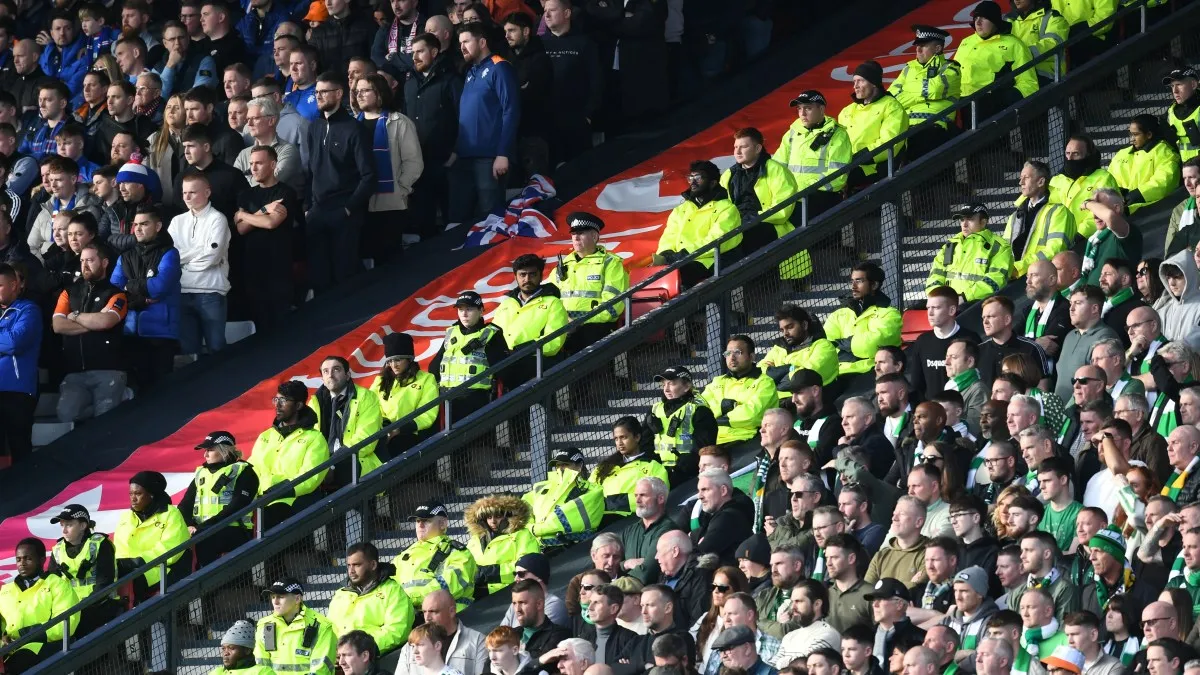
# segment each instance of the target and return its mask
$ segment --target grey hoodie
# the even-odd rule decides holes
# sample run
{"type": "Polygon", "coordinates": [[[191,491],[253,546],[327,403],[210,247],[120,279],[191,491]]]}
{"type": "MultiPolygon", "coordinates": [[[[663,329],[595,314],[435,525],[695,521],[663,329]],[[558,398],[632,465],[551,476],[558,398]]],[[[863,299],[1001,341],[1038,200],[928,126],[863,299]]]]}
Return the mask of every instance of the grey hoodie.
{"type": "Polygon", "coordinates": [[[1163,335],[1169,340],[1185,340],[1192,349],[1200,348],[1200,331],[1196,330],[1200,322],[1200,285],[1197,280],[1197,270],[1191,251],[1183,250],[1160,264],[1159,275],[1164,287],[1168,288],[1154,304],[1154,309],[1158,311],[1161,321],[1163,335]],[[1185,285],[1182,295],[1177,298],[1170,292],[1165,271],[1169,267],[1180,269],[1184,274],[1185,285]]]}
{"type": "MultiPolygon", "coordinates": [[[[52,221],[53,199],[49,199],[40,205],[38,211],[27,238],[27,242],[32,253],[40,260],[53,243],[52,221]]],[[[102,219],[102,212],[99,198],[92,194],[87,185],[79,184],[77,188],[72,208],[76,211],[83,211],[90,212],[95,218],[99,226],[102,219]]],[[[108,230],[100,230],[97,234],[97,241],[107,241],[109,234],[108,230]]],[[[63,203],[62,208],[67,206],[63,203]]]]}

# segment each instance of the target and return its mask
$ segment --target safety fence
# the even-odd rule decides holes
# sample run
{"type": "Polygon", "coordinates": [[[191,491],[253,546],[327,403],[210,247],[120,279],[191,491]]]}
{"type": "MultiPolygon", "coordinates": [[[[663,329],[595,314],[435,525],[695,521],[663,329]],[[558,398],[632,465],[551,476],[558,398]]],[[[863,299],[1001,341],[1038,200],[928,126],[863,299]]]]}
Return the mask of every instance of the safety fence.
{"type": "MultiPolygon", "coordinates": [[[[524,358],[535,362],[537,377],[463,420],[453,420],[446,405],[446,430],[365,477],[351,471],[351,482],[250,545],[240,547],[210,566],[160,593],[86,638],[44,646],[64,651],[35,672],[59,673],[82,669],[95,673],[155,672],[204,673],[216,665],[218,636],[237,618],[259,619],[271,610],[259,591],[280,576],[295,576],[305,584],[305,603],[322,609],[345,580],[342,550],[351,543],[370,539],[380,548],[382,560],[390,560],[416,539],[408,515],[427,498],[443,499],[451,513],[451,535],[463,542],[478,525],[482,506],[513,507],[492,497],[505,493],[520,495],[545,474],[551,451],[572,446],[583,451],[591,468],[613,451],[613,423],[621,416],[644,417],[659,394],[654,375],[672,364],[690,367],[698,390],[721,372],[726,338],[747,333],[758,343],[758,358],[776,334],[774,311],[781,303],[799,304],[823,320],[848,292],[848,268],[860,259],[878,259],[886,271],[885,290],[895,305],[919,299],[934,252],[958,226],[950,217],[952,206],[979,198],[992,210],[991,228],[999,231],[1017,193],[1016,177],[1027,157],[1043,158],[1058,170],[1067,134],[1081,130],[1093,133],[1108,157],[1127,133],[1127,119],[1140,112],[1160,114],[1169,102],[1160,81],[1173,62],[1200,53],[1194,29],[1200,21],[1200,3],[1194,3],[1063,78],[1052,90],[1029,97],[989,120],[967,122],[968,131],[902,170],[890,143],[888,177],[809,222],[807,226],[732,265],[723,264],[718,250],[714,277],[560,364],[541,357],[541,343],[508,358],[498,369],[524,358]],[[814,270],[803,282],[784,277],[779,269],[803,249],[811,254],[814,270]]],[[[1142,5],[1131,5],[1111,21],[1137,25],[1142,5]]],[[[290,488],[290,483],[263,496],[253,506],[261,523],[261,508],[290,488]]],[[[45,638],[37,629],[1,650],[0,654],[45,638]]],[[[960,113],[969,121],[974,100],[964,98],[948,116],[960,113]]],[[[642,283],[643,288],[706,251],[702,250],[642,283]]],[[[164,562],[173,552],[122,579],[121,584],[164,562]]],[[[812,188],[793,197],[797,209],[805,210],[812,188]]],[[[341,452],[327,465],[347,461],[356,448],[341,452]]],[[[102,590],[76,607],[90,607],[106,594],[102,590]]],[[[199,534],[189,545],[220,530],[219,524],[199,534]]]]}

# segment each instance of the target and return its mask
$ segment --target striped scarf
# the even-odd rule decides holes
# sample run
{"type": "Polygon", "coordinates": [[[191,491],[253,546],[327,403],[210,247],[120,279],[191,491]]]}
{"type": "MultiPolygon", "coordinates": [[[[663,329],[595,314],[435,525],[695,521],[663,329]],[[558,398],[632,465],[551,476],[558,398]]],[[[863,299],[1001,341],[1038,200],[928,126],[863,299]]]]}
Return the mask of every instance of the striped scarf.
{"type": "Polygon", "coordinates": [[[765,451],[757,458],[755,471],[753,497],[755,510],[753,528],[754,533],[761,532],[764,519],[763,501],[764,501],[766,484],[772,462],[770,455],[765,451]]]}
{"type": "Polygon", "coordinates": [[[1109,639],[1103,646],[1103,650],[1107,655],[1118,656],[1123,666],[1129,668],[1132,664],[1141,647],[1139,639],[1131,634],[1126,640],[1119,642],[1113,639],[1109,639]]]}
{"type": "MultiPolygon", "coordinates": [[[[391,193],[395,191],[395,185],[391,159],[391,152],[389,142],[389,137],[386,125],[389,114],[385,109],[375,121],[373,133],[373,155],[376,167],[377,179],[376,194],[391,193]]],[[[359,121],[369,124],[369,120],[365,120],[365,114],[360,112],[358,116],[359,121]]]]}
{"type": "Polygon", "coordinates": [[[1057,633],[1059,626],[1057,619],[1051,618],[1050,623],[1042,627],[1024,630],[1020,638],[1020,646],[1022,647],[1015,656],[1011,673],[1028,674],[1030,664],[1033,658],[1036,658],[1039,652],[1039,646],[1041,642],[1050,638],[1057,633]]]}
{"type": "Polygon", "coordinates": [[[1118,583],[1118,585],[1113,591],[1109,591],[1106,583],[1102,577],[1093,571],[1093,579],[1097,601],[1100,608],[1106,608],[1111,595],[1123,595],[1128,593],[1134,583],[1135,577],[1127,559],[1125,564],[1121,579],[1118,583]]]}
{"type": "Polygon", "coordinates": [[[818,581],[823,581],[826,569],[824,548],[820,548],[817,552],[817,556],[815,561],[813,570],[811,576],[812,579],[818,581]]]}
{"type": "Polygon", "coordinates": [[[1194,457],[1183,471],[1173,470],[1170,479],[1166,482],[1160,494],[1168,497],[1173,501],[1177,502],[1180,493],[1192,471],[1200,460],[1200,455],[1194,457]]]}

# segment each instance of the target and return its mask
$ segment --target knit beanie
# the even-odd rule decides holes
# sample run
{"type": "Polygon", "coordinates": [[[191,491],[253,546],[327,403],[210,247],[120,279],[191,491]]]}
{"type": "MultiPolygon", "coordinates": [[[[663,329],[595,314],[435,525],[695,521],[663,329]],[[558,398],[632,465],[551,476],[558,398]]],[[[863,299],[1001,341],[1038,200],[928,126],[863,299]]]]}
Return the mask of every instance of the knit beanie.
{"type": "Polygon", "coordinates": [[[134,183],[143,185],[151,196],[154,202],[159,202],[162,198],[162,189],[160,180],[156,172],[150,170],[141,163],[141,157],[135,153],[129,162],[121,166],[116,177],[117,183],[134,183]]]}
{"type": "Polygon", "coordinates": [[[155,471],[142,471],[135,474],[130,480],[130,484],[135,484],[140,486],[153,495],[165,494],[167,487],[167,481],[162,473],[155,471]]]}
{"type": "Polygon", "coordinates": [[[1088,544],[1089,548],[1098,549],[1109,554],[1118,561],[1124,561],[1126,556],[1126,543],[1125,539],[1119,530],[1114,527],[1109,525],[1099,531],[1089,539],[1088,544]]]}

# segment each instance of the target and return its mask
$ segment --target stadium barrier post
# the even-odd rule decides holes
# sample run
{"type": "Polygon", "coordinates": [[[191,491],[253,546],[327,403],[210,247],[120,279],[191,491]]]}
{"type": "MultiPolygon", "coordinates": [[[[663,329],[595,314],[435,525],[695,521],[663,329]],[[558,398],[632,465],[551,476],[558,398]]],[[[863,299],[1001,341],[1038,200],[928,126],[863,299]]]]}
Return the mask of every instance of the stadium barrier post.
{"type": "Polygon", "coordinates": [[[977,105],[976,100],[972,99],[970,103],[970,127],[973,131],[977,128],[977,105]]]}
{"type": "Polygon", "coordinates": [[[883,254],[883,268],[885,272],[885,283],[888,295],[896,300],[898,307],[903,311],[903,265],[901,257],[901,234],[900,219],[897,207],[889,201],[883,203],[880,213],[881,219],[881,250],[883,254]]]}
{"type": "Polygon", "coordinates": [[[894,177],[894,144],[889,144],[887,151],[887,178],[890,178],[894,177]]]}
{"type": "Polygon", "coordinates": [[[806,194],[800,201],[801,216],[800,221],[800,227],[803,228],[807,227],[808,215],[808,195],[806,194]]]}
{"type": "Polygon", "coordinates": [[[534,381],[541,381],[543,374],[543,345],[539,342],[535,342],[535,372],[534,381]]]}

